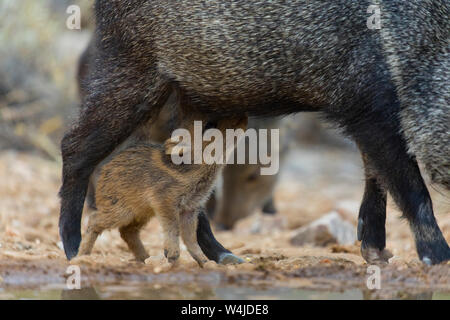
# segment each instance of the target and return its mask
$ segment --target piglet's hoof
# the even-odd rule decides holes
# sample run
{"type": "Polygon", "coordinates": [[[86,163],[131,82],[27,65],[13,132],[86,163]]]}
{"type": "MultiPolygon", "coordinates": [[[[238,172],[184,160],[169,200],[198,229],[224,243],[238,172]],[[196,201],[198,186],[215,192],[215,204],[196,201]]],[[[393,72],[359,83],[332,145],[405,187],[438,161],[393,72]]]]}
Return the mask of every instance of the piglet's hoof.
{"type": "Polygon", "coordinates": [[[231,253],[224,253],[220,255],[218,260],[218,264],[226,265],[233,264],[241,264],[245,262],[243,259],[231,253]]]}
{"type": "Polygon", "coordinates": [[[361,248],[361,253],[366,262],[370,264],[379,264],[383,265],[388,264],[388,260],[393,257],[393,255],[388,249],[380,250],[376,248],[361,248]]]}

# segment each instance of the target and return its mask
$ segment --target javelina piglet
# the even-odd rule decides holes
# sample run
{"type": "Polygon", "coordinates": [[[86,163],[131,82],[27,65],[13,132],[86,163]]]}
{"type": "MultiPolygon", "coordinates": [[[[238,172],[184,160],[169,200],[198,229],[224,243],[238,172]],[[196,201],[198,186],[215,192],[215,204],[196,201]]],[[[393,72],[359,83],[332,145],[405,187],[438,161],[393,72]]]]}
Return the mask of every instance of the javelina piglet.
{"type": "MultiPolygon", "coordinates": [[[[90,216],[87,232],[81,244],[80,255],[90,254],[97,237],[106,229],[119,228],[120,234],[138,261],[143,261],[149,257],[140,239],[139,232],[152,216],[156,216],[162,227],[164,238],[164,253],[170,263],[175,263],[180,255],[179,238],[180,234],[191,256],[202,266],[207,260],[198,244],[196,235],[198,219],[197,215],[204,207],[216,180],[222,169],[226,159],[234,147],[217,142],[210,158],[202,152],[211,142],[204,141],[200,144],[179,142],[181,136],[173,136],[163,144],[137,143],[114,156],[102,169],[97,184],[96,199],[97,211],[90,216]],[[192,161],[195,154],[201,148],[202,162],[186,161],[179,164],[174,163],[172,155],[176,154],[179,158],[190,152],[192,161]],[[213,160],[223,156],[223,164],[213,160]],[[227,151],[221,153],[221,149],[227,151]]],[[[225,138],[226,129],[245,129],[247,125],[247,117],[236,117],[211,121],[202,121],[202,130],[217,128],[225,138]]],[[[194,140],[194,120],[202,119],[191,115],[180,123],[194,140]]]]}

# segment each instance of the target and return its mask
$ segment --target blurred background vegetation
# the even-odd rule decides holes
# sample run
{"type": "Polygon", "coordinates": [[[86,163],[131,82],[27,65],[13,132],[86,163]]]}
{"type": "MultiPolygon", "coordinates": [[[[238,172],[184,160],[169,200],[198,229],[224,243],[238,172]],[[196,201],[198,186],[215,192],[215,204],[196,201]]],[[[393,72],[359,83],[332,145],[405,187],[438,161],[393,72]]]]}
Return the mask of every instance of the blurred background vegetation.
{"type": "Polygon", "coordinates": [[[94,22],[92,14],[93,0],[0,0],[0,149],[11,149],[31,151],[59,161],[59,142],[66,127],[76,114],[79,103],[75,78],[78,57],[87,44],[94,22]],[[82,30],[69,30],[66,26],[66,21],[69,16],[66,12],[68,6],[74,4],[81,7],[82,30]]]}

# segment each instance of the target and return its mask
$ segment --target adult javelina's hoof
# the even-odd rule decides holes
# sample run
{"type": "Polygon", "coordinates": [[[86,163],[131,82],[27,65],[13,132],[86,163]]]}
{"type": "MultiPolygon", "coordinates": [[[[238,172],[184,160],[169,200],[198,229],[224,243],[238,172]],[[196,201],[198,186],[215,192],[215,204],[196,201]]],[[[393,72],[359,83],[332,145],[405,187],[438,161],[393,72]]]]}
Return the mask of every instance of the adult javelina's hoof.
{"type": "Polygon", "coordinates": [[[220,255],[218,260],[217,263],[220,264],[224,265],[241,264],[245,262],[243,259],[237,256],[232,253],[224,253],[220,255]]]}
{"type": "Polygon", "coordinates": [[[393,255],[390,251],[386,249],[380,250],[376,248],[361,248],[361,253],[362,257],[366,260],[367,263],[371,264],[375,264],[384,265],[389,263],[389,259],[393,257],[393,255]]]}

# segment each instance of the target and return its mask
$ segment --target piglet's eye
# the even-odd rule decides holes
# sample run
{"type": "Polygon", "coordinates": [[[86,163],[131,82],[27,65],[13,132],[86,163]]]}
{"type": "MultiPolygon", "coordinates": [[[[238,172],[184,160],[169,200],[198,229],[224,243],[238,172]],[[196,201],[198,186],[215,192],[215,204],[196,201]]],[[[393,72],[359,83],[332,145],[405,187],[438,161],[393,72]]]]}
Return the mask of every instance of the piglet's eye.
{"type": "Polygon", "coordinates": [[[251,174],[247,177],[247,181],[252,182],[258,179],[259,175],[259,173],[255,172],[251,174]]]}
{"type": "Polygon", "coordinates": [[[214,128],[217,128],[217,121],[208,121],[206,124],[204,129],[206,130],[214,128]]]}

